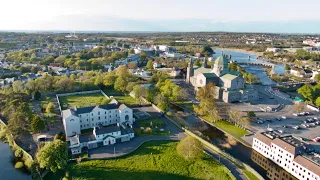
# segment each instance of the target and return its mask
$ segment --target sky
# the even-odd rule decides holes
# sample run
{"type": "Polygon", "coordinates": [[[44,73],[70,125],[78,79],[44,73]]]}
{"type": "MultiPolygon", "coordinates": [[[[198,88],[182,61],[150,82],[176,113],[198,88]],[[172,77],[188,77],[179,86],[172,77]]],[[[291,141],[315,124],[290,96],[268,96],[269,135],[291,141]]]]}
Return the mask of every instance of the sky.
{"type": "Polygon", "coordinates": [[[300,33],[320,33],[320,15],[319,10],[320,4],[320,0],[308,0],[305,4],[297,0],[1,0],[0,23],[0,30],[55,30],[78,31],[212,31],[257,32],[277,32],[300,33]]]}

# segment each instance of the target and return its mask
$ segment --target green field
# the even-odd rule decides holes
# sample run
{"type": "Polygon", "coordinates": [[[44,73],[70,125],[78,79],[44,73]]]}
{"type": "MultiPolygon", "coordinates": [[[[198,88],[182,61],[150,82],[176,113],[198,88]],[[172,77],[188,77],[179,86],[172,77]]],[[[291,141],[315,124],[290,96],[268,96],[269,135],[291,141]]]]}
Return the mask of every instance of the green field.
{"type": "Polygon", "coordinates": [[[66,109],[69,107],[84,107],[98,105],[102,104],[103,101],[107,99],[107,98],[100,93],[92,93],[90,94],[75,95],[67,96],[60,96],[59,99],[62,109],[66,109]]]}
{"type": "MultiPolygon", "coordinates": [[[[175,180],[179,179],[183,180],[190,179],[211,179],[226,180],[235,179],[229,171],[229,170],[210,157],[206,155],[201,159],[187,160],[177,154],[176,147],[179,142],[165,141],[151,141],[144,144],[134,152],[124,157],[110,160],[95,160],[83,162],[79,164],[69,164],[67,168],[69,175],[69,179],[78,180],[102,180],[106,179],[110,180],[127,179],[136,179],[140,180],[171,179],[175,180]]],[[[56,180],[61,179],[65,172],[60,172],[56,174],[49,173],[45,176],[44,180],[56,180]]]]}
{"type": "Polygon", "coordinates": [[[138,104],[136,100],[132,97],[128,95],[116,95],[118,96],[113,96],[118,102],[123,103],[127,105],[133,105],[138,104]]]}
{"type": "Polygon", "coordinates": [[[247,134],[251,134],[248,131],[239,127],[238,127],[231,123],[223,120],[219,121],[214,123],[212,123],[216,126],[220,128],[229,133],[238,139],[241,140],[241,137],[247,134]]]}

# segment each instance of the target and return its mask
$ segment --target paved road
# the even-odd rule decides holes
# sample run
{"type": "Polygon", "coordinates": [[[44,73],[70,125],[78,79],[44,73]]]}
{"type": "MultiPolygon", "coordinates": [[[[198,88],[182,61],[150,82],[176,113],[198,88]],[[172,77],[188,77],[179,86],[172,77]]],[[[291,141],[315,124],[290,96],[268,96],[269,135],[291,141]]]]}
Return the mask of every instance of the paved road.
{"type": "Polygon", "coordinates": [[[237,180],[242,179],[242,180],[246,180],[248,179],[242,172],[239,168],[227,159],[214,152],[207,148],[204,148],[205,152],[206,152],[219,162],[228,168],[233,175],[234,175],[237,180]]]}

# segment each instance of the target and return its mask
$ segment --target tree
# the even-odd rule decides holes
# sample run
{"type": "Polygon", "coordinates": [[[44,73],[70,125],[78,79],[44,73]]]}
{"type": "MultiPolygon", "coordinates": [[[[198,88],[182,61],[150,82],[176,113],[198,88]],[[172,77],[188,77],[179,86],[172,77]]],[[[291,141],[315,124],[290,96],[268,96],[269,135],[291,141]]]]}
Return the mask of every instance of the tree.
{"type": "Polygon", "coordinates": [[[101,88],[103,85],[103,81],[104,83],[103,78],[103,77],[101,73],[98,73],[98,74],[95,79],[94,85],[95,85],[101,88]]]}
{"type": "Polygon", "coordinates": [[[54,113],[55,108],[54,103],[50,102],[47,106],[46,108],[46,112],[49,113],[54,113]]]}
{"type": "Polygon", "coordinates": [[[146,88],[144,86],[140,85],[136,85],[135,87],[134,85],[133,91],[135,98],[139,103],[141,105],[143,101],[143,96],[145,96],[146,92],[146,88]]]}
{"type": "Polygon", "coordinates": [[[128,83],[127,79],[122,76],[119,76],[116,80],[114,84],[114,89],[121,92],[125,92],[126,88],[126,86],[128,83]]]}
{"type": "Polygon", "coordinates": [[[38,91],[36,91],[33,95],[35,100],[39,100],[41,97],[41,93],[38,91]]]}
{"type": "Polygon", "coordinates": [[[119,76],[127,77],[129,74],[128,69],[126,65],[120,65],[116,70],[116,74],[119,78],[119,76]]]}
{"type": "Polygon", "coordinates": [[[215,53],[214,52],[212,48],[208,45],[205,45],[201,47],[200,50],[201,55],[206,56],[206,57],[211,55],[215,53]]]}
{"type": "Polygon", "coordinates": [[[200,59],[196,59],[194,62],[194,65],[200,67],[201,65],[200,59]]]}
{"type": "Polygon", "coordinates": [[[315,105],[318,106],[320,106],[320,97],[317,97],[316,102],[315,100],[315,105]]]}
{"type": "Polygon", "coordinates": [[[319,84],[320,80],[320,74],[316,74],[314,78],[314,81],[318,82],[319,84]]]}
{"type": "Polygon", "coordinates": [[[291,69],[290,65],[286,64],[285,66],[285,70],[288,71],[291,69]]]}
{"type": "Polygon", "coordinates": [[[130,54],[134,54],[134,52],[135,54],[134,49],[131,49],[127,52],[130,54]]]}
{"type": "Polygon", "coordinates": [[[60,132],[54,136],[54,140],[57,141],[55,140],[60,140],[65,142],[66,140],[66,138],[63,132],[60,132]]]}
{"type": "Polygon", "coordinates": [[[108,86],[107,87],[109,86],[113,86],[115,84],[116,78],[116,77],[113,72],[108,72],[106,76],[104,76],[104,81],[103,82],[104,86],[108,86]]]}
{"type": "Polygon", "coordinates": [[[32,119],[31,120],[31,131],[34,133],[38,133],[44,130],[45,128],[45,124],[43,120],[41,119],[39,115],[34,115],[32,119]]]}
{"type": "Polygon", "coordinates": [[[230,63],[229,62],[229,67],[230,71],[237,71],[237,65],[234,61],[230,63]]]}
{"type": "Polygon", "coordinates": [[[146,69],[150,70],[153,69],[153,61],[152,60],[148,60],[146,67],[146,69]]]}
{"type": "Polygon", "coordinates": [[[306,84],[304,85],[296,91],[306,99],[310,101],[314,100],[313,99],[313,89],[311,85],[310,84],[306,84]]]}
{"type": "Polygon", "coordinates": [[[140,57],[140,63],[141,63],[145,60],[147,56],[146,52],[142,51],[141,50],[140,57]]]}
{"type": "Polygon", "coordinates": [[[163,96],[160,94],[159,93],[155,99],[157,105],[162,111],[166,112],[169,108],[169,102],[168,98],[163,96]]]}
{"type": "Polygon", "coordinates": [[[21,137],[23,137],[23,134],[27,132],[29,128],[30,123],[29,116],[26,112],[23,111],[23,109],[20,109],[21,106],[18,108],[19,110],[15,112],[9,116],[8,124],[8,128],[9,132],[13,135],[14,138],[21,137]]]}
{"type": "Polygon", "coordinates": [[[250,120],[255,117],[256,117],[255,113],[252,111],[247,111],[247,116],[250,120]]]}
{"type": "Polygon", "coordinates": [[[60,140],[53,140],[55,141],[46,143],[44,147],[42,147],[36,155],[36,157],[38,161],[41,168],[45,168],[51,170],[52,172],[56,172],[57,170],[64,169],[67,164],[68,155],[67,150],[67,144],[64,142],[60,140]]]}
{"type": "Polygon", "coordinates": [[[130,93],[134,88],[135,85],[136,87],[137,83],[135,82],[129,82],[126,87],[126,91],[130,93]]]}
{"type": "Polygon", "coordinates": [[[23,92],[24,90],[24,86],[22,82],[20,81],[14,81],[12,85],[13,91],[16,92],[23,92]]]}
{"type": "Polygon", "coordinates": [[[56,91],[63,92],[70,92],[74,90],[75,82],[71,79],[67,77],[63,77],[61,78],[56,82],[55,87],[58,90],[56,91]]]}
{"type": "Polygon", "coordinates": [[[230,121],[232,121],[234,124],[239,125],[242,115],[241,112],[233,109],[230,109],[228,114],[230,121]]]}
{"type": "Polygon", "coordinates": [[[211,121],[215,122],[220,120],[221,118],[217,109],[216,104],[215,98],[216,96],[216,90],[214,84],[210,82],[204,87],[200,88],[197,92],[196,97],[200,102],[200,104],[199,105],[195,105],[193,106],[196,113],[203,116],[206,115],[208,115],[211,121]]]}
{"type": "Polygon", "coordinates": [[[138,67],[136,63],[132,62],[128,63],[128,68],[131,69],[136,69],[138,67]]]}
{"type": "Polygon", "coordinates": [[[187,159],[192,159],[201,158],[203,155],[203,151],[202,147],[201,142],[193,137],[189,136],[187,136],[187,137],[180,141],[179,145],[178,143],[177,150],[178,154],[182,156],[187,159]]]}

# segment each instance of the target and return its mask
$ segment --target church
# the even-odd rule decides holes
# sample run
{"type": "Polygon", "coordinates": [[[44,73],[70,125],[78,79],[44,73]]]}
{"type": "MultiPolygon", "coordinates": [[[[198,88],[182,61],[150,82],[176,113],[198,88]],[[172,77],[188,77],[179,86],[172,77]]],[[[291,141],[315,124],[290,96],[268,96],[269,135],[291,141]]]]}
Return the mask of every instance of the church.
{"type": "Polygon", "coordinates": [[[249,86],[246,85],[241,73],[237,71],[230,71],[228,65],[228,60],[225,55],[221,55],[214,61],[213,68],[207,68],[206,59],[202,66],[203,67],[193,66],[192,59],[187,68],[186,83],[191,85],[197,90],[202,87],[206,86],[209,82],[215,83],[216,93],[216,99],[220,99],[227,103],[236,102],[247,102],[251,100],[254,100],[258,98],[258,91],[249,86]]]}

